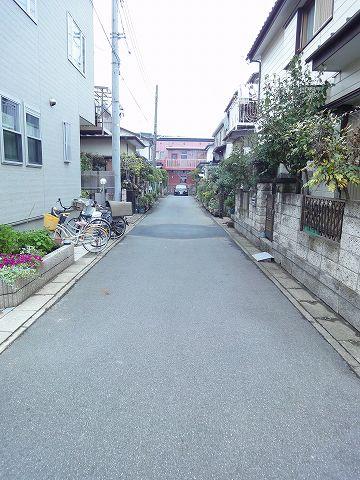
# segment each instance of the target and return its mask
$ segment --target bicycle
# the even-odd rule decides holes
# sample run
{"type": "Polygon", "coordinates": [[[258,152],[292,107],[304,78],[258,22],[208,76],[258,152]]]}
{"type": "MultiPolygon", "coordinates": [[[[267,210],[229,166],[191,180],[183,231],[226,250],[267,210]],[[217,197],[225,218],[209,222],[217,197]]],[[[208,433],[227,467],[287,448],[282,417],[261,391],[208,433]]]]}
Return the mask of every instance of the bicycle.
{"type": "MultiPolygon", "coordinates": [[[[79,211],[79,215],[68,220],[67,224],[72,225],[75,229],[77,222],[82,221],[88,222],[92,221],[96,223],[101,224],[105,229],[107,224],[109,227],[111,237],[117,239],[124,235],[128,223],[126,218],[121,216],[113,217],[109,203],[105,207],[99,204],[95,201],[82,199],[75,199],[73,202],[73,208],[79,211]]],[[[61,205],[61,200],[59,199],[61,205]]]]}
{"type": "MultiPolygon", "coordinates": [[[[84,222],[79,221],[74,225],[70,224],[66,221],[69,215],[69,207],[64,207],[62,211],[57,208],[52,208],[50,213],[59,219],[54,232],[54,239],[57,243],[64,244],[69,242],[77,246],[81,245],[89,252],[94,253],[98,253],[105,249],[110,238],[110,228],[108,222],[100,223],[96,220],[91,220],[90,222],[82,221],[84,222]]],[[[62,205],[61,200],[60,203],[62,205]]]]}

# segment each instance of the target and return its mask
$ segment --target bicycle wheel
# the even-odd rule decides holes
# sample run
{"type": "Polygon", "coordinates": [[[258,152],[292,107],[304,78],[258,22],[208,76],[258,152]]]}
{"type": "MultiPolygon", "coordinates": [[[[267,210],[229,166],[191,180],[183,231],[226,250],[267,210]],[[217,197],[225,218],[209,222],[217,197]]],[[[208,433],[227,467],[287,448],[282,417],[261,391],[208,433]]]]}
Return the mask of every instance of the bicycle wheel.
{"type": "Polygon", "coordinates": [[[81,236],[81,243],[88,252],[94,253],[98,253],[105,249],[108,243],[109,239],[109,230],[104,229],[101,225],[94,223],[89,223],[84,229],[81,236]]]}
{"type": "Polygon", "coordinates": [[[119,238],[123,236],[126,230],[126,225],[127,225],[125,220],[123,217],[119,217],[112,221],[111,226],[111,236],[114,238],[119,238]]]}
{"type": "Polygon", "coordinates": [[[96,225],[102,228],[106,233],[108,237],[109,240],[111,236],[111,226],[109,222],[103,218],[95,218],[97,219],[93,219],[87,224],[90,225],[96,225]]]}

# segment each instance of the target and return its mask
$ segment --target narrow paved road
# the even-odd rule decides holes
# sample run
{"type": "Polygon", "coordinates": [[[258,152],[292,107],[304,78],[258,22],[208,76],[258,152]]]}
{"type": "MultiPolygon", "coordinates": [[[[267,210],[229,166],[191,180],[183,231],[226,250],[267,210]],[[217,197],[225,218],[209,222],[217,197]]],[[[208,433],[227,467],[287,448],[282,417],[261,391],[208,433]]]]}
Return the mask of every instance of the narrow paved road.
{"type": "Polygon", "coordinates": [[[341,359],[277,289],[242,253],[213,221],[201,211],[192,198],[168,197],[60,301],[0,357],[0,478],[8,480],[78,479],[175,480],[262,480],[335,480],[360,479],[360,384],[341,359]]]}

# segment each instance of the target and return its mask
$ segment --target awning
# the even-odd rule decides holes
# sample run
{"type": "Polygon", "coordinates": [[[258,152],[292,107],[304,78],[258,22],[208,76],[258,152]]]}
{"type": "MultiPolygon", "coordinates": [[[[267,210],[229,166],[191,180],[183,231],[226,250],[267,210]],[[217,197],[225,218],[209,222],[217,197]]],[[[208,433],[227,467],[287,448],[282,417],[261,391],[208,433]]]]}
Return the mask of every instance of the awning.
{"type": "Polygon", "coordinates": [[[355,61],[359,58],[360,32],[360,9],[356,14],[349,18],[343,26],[336,32],[305,60],[307,63],[312,61],[312,70],[323,70],[333,72],[340,72],[348,65],[355,61]]]}

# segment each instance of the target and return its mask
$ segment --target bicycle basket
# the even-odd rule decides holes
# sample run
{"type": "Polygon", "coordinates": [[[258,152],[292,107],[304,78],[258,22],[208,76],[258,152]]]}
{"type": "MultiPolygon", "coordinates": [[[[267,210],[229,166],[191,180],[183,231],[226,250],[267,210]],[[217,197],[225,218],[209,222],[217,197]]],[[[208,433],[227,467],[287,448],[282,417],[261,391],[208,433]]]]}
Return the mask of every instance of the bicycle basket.
{"type": "Polygon", "coordinates": [[[85,206],[85,202],[81,199],[74,199],[72,203],[73,208],[78,211],[82,211],[83,210],[85,206]]]}
{"type": "Polygon", "coordinates": [[[44,216],[44,228],[50,231],[55,231],[57,226],[59,222],[59,218],[51,214],[47,213],[45,213],[44,216]]]}

